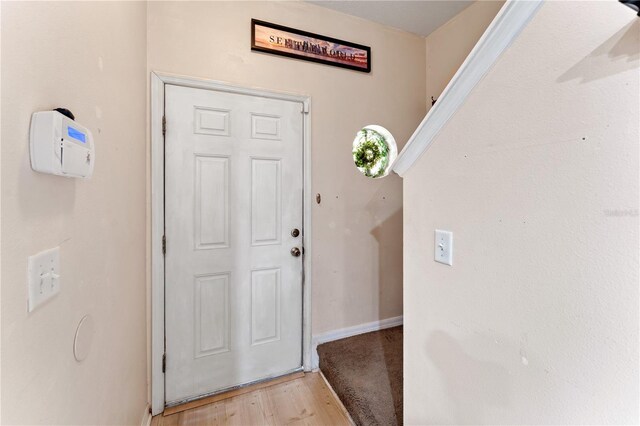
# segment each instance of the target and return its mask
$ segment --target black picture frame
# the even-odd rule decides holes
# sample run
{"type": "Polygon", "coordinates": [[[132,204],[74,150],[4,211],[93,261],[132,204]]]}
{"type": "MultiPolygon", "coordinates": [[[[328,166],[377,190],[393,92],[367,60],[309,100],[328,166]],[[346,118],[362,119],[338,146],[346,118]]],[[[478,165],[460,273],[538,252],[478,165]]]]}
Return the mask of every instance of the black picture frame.
{"type": "Polygon", "coordinates": [[[251,50],[254,51],[313,62],[367,73],[371,73],[371,47],[297,29],[255,19],[251,19],[251,50]],[[267,47],[265,41],[256,41],[256,26],[258,26],[290,34],[303,39],[307,38],[316,40],[322,43],[330,43],[337,45],[338,49],[334,49],[328,50],[318,44],[310,46],[317,51],[313,52],[296,53],[292,43],[299,45],[305,42],[292,39],[282,39],[290,45],[277,48],[267,47]],[[346,54],[344,50],[357,52],[353,54],[346,54]],[[362,53],[364,53],[365,64],[362,64],[363,60],[362,53]],[[343,51],[338,48],[345,47],[343,51]]]}

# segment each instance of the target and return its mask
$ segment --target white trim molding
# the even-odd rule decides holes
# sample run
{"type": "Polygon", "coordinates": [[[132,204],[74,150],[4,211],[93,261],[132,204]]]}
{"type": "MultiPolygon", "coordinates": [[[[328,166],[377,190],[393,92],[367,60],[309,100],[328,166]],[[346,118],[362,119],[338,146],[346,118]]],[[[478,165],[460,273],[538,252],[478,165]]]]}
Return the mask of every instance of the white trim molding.
{"type": "Polygon", "coordinates": [[[311,286],[312,232],[311,211],[313,203],[311,188],[311,131],[310,126],[311,100],[309,96],[275,92],[233,85],[228,83],[158,72],[153,71],[151,76],[151,234],[151,415],[161,414],[165,407],[165,382],[162,368],[165,349],[165,340],[164,257],[162,251],[162,240],[164,233],[164,152],[163,119],[165,108],[165,88],[167,84],[289,101],[300,103],[303,120],[303,162],[304,166],[303,201],[303,245],[304,249],[303,262],[303,324],[302,347],[303,351],[302,366],[306,371],[312,370],[311,353],[312,349],[311,326],[311,286]]]}
{"type": "Polygon", "coordinates": [[[164,309],[164,259],[162,251],[162,241],[164,234],[164,139],[162,127],[162,119],[164,115],[165,83],[157,74],[151,73],[151,126],[150,130],[151,140],[151,295],[151,403],[153,416],[163,412],[165,403],[165,388],[163,368],[163,357],[165,348],[164,309]]]}
{"type": "Polygon", "coordinates": [[[402,177],[429,147],[439,132],[465,101],[473,89],[528,24],[542,5],[544,0],[508,0],[502,8],[446,87],[436,102],[415,131],[394,163],[393,170],[402,177]]]}
{"type": "Polygon", "coordinates": [[[145,407],[141,421],[141,426],[150,426],[151,424],[152,418],[151,411],[151,407],[148,403],[145,407]]]}
{"type": "Polygon", "coordinates": [[[321,344],[357,335],[403,325],[403,316],[398,316],[394,317],[353,326],[322,333],[313,336],[312,352],[312,361],[313,369],[317,369],[319,365],[319,358],[317,352],[317,346],[321,344]]]}

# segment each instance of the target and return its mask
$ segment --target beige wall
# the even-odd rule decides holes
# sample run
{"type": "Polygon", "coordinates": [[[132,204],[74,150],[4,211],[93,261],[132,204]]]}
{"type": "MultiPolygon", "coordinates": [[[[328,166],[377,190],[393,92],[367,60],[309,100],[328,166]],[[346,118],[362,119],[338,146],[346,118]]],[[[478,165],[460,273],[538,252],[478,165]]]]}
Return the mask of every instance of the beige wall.
{"type": "Polygon", "coordinates": [[[379,180],[366,179],[354,167],[350,152],[352,141],[358,129],[367,124],[379,124],[388,128],[403,145],[425,113],[425,58],[424,39],[419,37],[303,2],[148,2],[148,69],[207,78],[243,85],[312,96],[312,192],[322,194],[322,204],[313,204],[313,334],[396,316],[402,314],[402,181],[395,175],[379,180]],[[372,46],[372,74],[362,73],[250,51],[250,18],[260,19],[372,46]]]}
{"type": "Polygon", "coordinates": [[[474,3],[465,9],[435,31],[426,38],[426,91],[428,108],[431,109],[431,97],[437,99],[498,12],[504,3],[504,1],[481,0],[474,3]]]}
{"type": "Polygon", "coordinates": [[[638,404],[639,158],[640,22],[633,12],[616,2],[547,2],[522,34],[504,54],[404,179],[405,249],[405,419],[407,424],[588,424],[638,424],[638,404]],[[454,232],[453,267],[433,262],[433,231],[438,228],[454,232]]]}
{"type": "Polygon", "coordinates": [[[376,182],[359,175],[350,159],[351,139],[361,126],[374,123],[387,127],[402,146],[426,112],[424,93],[438,95],[497,10],[497,5],[473,5],[446,25],[452,32],[461,25],[467,32],[439,40],[440,29],[426,41],[422,38],[302,2],[120,3],[36,3],[2,2],[2,146],[1,150],[2,220],[2,423],[138,424],[145,405],[145,186],[148,155],[144,145],[147,71],[158,70],[231,82],[237,84],[312,96],[313,193],[322,193],[323,204],[314,206],[313,333],[318,333],[402,314],[402,195],[400,179],[394,175],[376,182]],[[94,133],[98,156],[95,174],[88,182],[34,174],[29,167],[28,128],[32,111],[68,106],[94,133]],[[373,71],[370,75],[252,52],[249,48],[249,21],[253,17],[370,45],[373,51],[373,71]],[[31,314],[26,314],[26,257],[59,244],[62,250],[62,293],[31,314]],[[96,321],[90,357],[80,364],[73,359],[72,346],[76,324],[87,313],[96,321]],[[425,54],[430,58],[429,78],[425,78],[425,54]],[[436,63],[441,74],[434,80],[436,63]]]}
{"type": "Polygon", "coordinates": [[[1,226],[2,238],[2,424],[139,424],[146,406],[145,264],[145,161],[146,7],[144,3],[100,2],[62,3],[2,2],[2,147],[2,195],[1,226]],[[95,175],[87,181],[37,174],[30,169],[28,136],[31,113],[60,106],[69,107],[79,122],[93,130],[97,153],[95,175]],[[55,246],[61,246],[61,294],[28,315],[27,310],[27,256],[55,246]],[[77,324],[86,313],[92,316],[96,327],[89,355],[81,364],[75,361],[72,348],[77,324]]]}

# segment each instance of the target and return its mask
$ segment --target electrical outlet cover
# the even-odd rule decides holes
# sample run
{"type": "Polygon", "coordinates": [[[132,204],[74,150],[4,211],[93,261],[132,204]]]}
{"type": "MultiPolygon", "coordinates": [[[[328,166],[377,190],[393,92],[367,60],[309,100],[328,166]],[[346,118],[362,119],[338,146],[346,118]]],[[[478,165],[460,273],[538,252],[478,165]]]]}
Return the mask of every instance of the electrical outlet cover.
{"type": "Polygon", "coordinates": [[[448,231],[440,230],[435,230],[435,252],[434,261],[452,266],[452,255],[453,249],[452,244],[453,236],[452,232],[448,231]]]}
{"type": "Polygon", "coordinates": [[[60,253],[59,246],[39,253],[28,258],[28,311],[31,312],[37,307],[60,292],[60,253]]]}

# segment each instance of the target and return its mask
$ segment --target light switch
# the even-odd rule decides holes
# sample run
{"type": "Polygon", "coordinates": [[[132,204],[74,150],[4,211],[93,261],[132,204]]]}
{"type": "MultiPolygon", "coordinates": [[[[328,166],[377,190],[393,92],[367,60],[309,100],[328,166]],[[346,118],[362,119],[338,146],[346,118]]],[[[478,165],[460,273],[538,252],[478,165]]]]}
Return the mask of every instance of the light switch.
{"type": "Polygon", "coordinates": [[[60,291],[60,263],[59,246],[39,253],[28,258],[28,311],[30,312],[60,291]]]}
{"type": "Polygon", "coordinates": [[[452,249],[453,235],[451,231],[437,230],[435,232],[435,251],[434,260],[443,264],[452,265],[452,249]]]}

